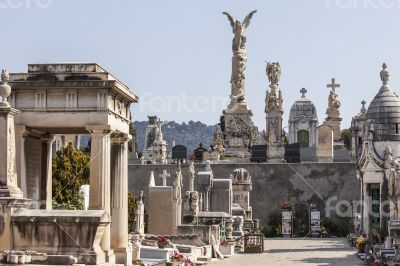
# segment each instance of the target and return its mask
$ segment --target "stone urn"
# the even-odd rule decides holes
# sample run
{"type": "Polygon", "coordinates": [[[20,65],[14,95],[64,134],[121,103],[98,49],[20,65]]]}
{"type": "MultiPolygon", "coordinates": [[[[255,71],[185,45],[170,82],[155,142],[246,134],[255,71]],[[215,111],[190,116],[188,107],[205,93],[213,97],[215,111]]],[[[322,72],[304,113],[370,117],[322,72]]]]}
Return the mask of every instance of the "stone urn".
{"type": "Polygon", "coordinates": [[[5,103],[7,102],[7,99],[11,93],[11,88],[7,83],[9,80],[9,74],[7,70],[3,69],[1,74],[0,91],[0,95],[2,98],[2,102],[5,103]]]}
{"type": "Polygon", "coordinates": [[[5,82],[0,82],[0,96],[2,97],[2,101],[3,103],[7,102],[7,98],[10,96],[11,92],[11,87],[5,82]]]}

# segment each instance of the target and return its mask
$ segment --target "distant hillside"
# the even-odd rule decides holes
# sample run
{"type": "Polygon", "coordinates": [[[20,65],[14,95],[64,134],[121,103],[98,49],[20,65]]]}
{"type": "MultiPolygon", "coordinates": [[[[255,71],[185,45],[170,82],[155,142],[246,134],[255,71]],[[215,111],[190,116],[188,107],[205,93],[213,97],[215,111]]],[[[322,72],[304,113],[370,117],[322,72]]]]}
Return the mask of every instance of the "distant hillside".
{"type": "MultiPolygon", "coordinates": [[[[171,150],[172,141],[175,141],[176,145],[185,145],[188,149],[188,154],[192,153],[194,149],[198,147],[199,143],[203,143],[203,147],[208,148],[212,142],[215,129],[217,125],[209,126],[201,122],[190,121],[186,123],[179,124],[173,121],[170,121],[162,126],[162,130],[164,138],[168,145],[168,154],[171,150]]],[[[139,151],[142,151],[144,147],[145,137],[145,129],[148,123],[147,121],[136,121],[132,124],[136,130],[139,149],[139,151]]]]}

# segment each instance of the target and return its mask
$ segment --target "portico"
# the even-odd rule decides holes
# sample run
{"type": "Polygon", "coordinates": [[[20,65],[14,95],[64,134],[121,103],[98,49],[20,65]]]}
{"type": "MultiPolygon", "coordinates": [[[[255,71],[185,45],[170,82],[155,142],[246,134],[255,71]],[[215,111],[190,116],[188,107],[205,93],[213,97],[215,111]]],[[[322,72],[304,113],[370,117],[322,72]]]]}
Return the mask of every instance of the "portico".
{"type": "Polygon", "coordinates": [[[100,245],[105,254],[106,262],[112,262],[115,257],[117,263],[127,263],[128,241],[128,170],[127,166],[128,158],[127,144],[130,138],[129,129],[131,119],[130,104],[138,102],[138,97],[124,84],[97,64],[91,63],[63,63],[59,64],[36,64],[28,65],[28,73],[10,73],[10,84],[13,90],[9,98],[12,107],[20,111],[15,117],[18,185],[22,190],[25,197],[34,200],[31,208],[51,210],[52,198],[58,195],[52,195],[52,144],[56,135],[81,134],[91,134],[90,188],[89,210],[103,210],[112,215],[111,225],[106,226],[100,245]]]}

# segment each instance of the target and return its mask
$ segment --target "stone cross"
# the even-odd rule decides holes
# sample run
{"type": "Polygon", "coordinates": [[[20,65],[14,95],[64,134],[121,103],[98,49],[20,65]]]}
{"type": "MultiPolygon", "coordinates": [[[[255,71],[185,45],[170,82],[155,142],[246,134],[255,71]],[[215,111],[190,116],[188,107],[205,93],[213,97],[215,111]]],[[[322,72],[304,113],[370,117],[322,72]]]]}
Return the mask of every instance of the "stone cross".
{"type": "Polygon", "coordinates": [[[365,109],[366,101],[364,100],[360,103],[362,104],[362,108],[365,109]]]}
{"type": "Polygon", "coordinates": [[[300,97],[305,98],[306,96],[305,95],[307,92],[308,91],[304,88],[303,87],[300,91],[301,94],[302,92],[302,96],[300,97]]]}
{"type": "Polygon", "coordinates": [[[169,176],[171,175],[167,173],[167,170],[163,170],[163,173],[159,175],[163,180],[163,186],[167,186],[167,178],[171,177],[169,176]]]}
{"type": "Polygon", "coordinates": [[[336,84],[335,82],[335,78],[332,78],[331,80],[331,84],[327,84],[327,87],[332,89],[333,92],[336,92],[336,88],[339,88],[340,86],[340,84],[336,84]]]}

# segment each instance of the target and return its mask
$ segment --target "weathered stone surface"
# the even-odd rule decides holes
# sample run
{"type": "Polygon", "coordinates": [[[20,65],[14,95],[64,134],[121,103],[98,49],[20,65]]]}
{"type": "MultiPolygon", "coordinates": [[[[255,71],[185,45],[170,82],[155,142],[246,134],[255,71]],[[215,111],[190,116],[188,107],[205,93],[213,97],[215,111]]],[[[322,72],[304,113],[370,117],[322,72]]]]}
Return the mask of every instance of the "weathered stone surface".
{"type": "Polygon", "coordinates": [[[33,250],[51,255],[72,255],[78,258],[79,263],[94,264],[100,264],[105,262],[105,254],[101,249],[99,244],[104,232],[105,227],[110,223],[111,219],[108,213],[102,210],[78,211],[67,211],[55,210],[51,211],[23,209],[13,214],[11,221],[13,229],[13,244],[15,250],[33,250]],[[82,253],[82,248],[86,251],[82,253]]]}
{"type": "MultiPolygon", "coordinates": [[[[292,167],[321,195],[326,198],[333,197],[337,197],[337,201],[344,200],[353,200],[359,198],[359,189],[354,189],[359,187],[359,182],[356,177],[356,163],[302,163],[300,164],[292,164],[290,167],[284,164],[241,164],[240,167],[246,169],[252,177],[252,184],[253,189],[251,193],[250,203],[253,209],[253,219],[260,219],[262,226],[266,221],[268,216],[273,212],[278,210],[283,202],[289,200],[294,204],[303,203],[315,197],[315,192],[290,168],[292,167]]],[[[153,170],[156,177],[155,184],[161,184],[161,178],[157,176],[165,169],[170,172],[176,170],[176,165],[129,165],[129,190],[138,194],[144,189],[145,194],[145,198],[148,198],[147,189],[150,174],[153,170]]],[[[238,166],[237,164],[213,164],[212,169],[214,174],[214,178],[228,178],[230,175],[238,166]]],[[[188,169],[189,165],[182,165],[184,191],[188,189],[188,169]]],[[[204,164],[195,164],[195,168],[196,172],[204,170],[204,164]]],[[[196,177],[195,182],[195,187],[197,187],[198,180],[196,177]]],[[[322,213],[324,213],[325,207],[323,204],[322,213]]]]}

